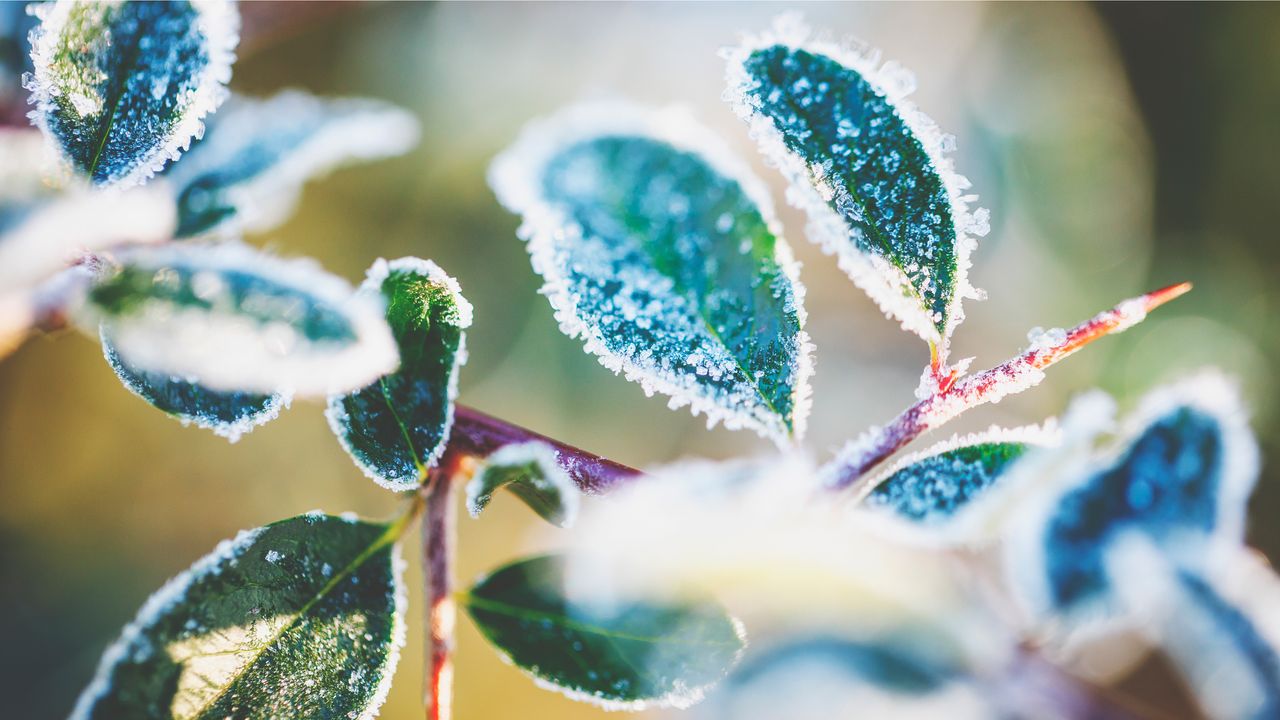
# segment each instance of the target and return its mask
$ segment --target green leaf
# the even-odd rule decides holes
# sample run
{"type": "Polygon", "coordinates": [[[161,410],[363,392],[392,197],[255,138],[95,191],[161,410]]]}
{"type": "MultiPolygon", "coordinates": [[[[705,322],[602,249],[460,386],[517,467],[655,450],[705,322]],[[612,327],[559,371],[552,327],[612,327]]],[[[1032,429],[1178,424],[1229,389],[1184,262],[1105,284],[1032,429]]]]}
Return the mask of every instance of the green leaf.
{"type": "Polygon", "coordinates": [[[478,517],[498,490],[505,487],[548,522],[563,527],[571,527],[576,517],[580,500],[580,492],[567,473],[559,466],[555,449],[545,443],[530,442],[504,446],[483,460],[466,489],[467,508],[473,517],[478,517]]]}
{"type": "Polygon", "coordinates": [[[104,334],[102,344],[106,360],[126,388],[158,409],[186,424],[193,423],[198,427],[209,429],[235,443],[243,434],[277,417],[281,409],[289,405],[291,397],[286,394],[260,394],[240,392],[220,392],[206,388],[198,383],[165,374],[142,371],[129,366],[121,357],[104,334]]]}
{"type": "Polygon", "coordinates": [[[494,162],[490,180],[502,204],[525,218],[520,230],[564,333],[577,338],[607,367],[641,383],[646,392],[669,394],[671,408],[689,405],[695,414],[706,413],[709,425],[722,421],[730,428],[748,427],[780,442],[801,434],[808,409],[809,341],[804,330],[803,291],[790,250],[778,233],[768,196],[760,184],[709,132],[675,112],[651,112],[625,106],[580,106],[529,128],[518,142],[494,162]]]}
{"type": "Polygon", "coordinates": [[[222,236],[269,229],[288,216],[304,183],[346,163],[401,154],[411,147],[418,136],[417,121],[406,111],[381,101],[351,98],[318,98],[301,91],[287,90],[263,101],[234,95],[211,119],[203,139],[164,174],[173,187],[179,210],[178,237],[188,237],[216,232],[222,236]]]}
{"type": "Polygon", "coordinates": [[[729,52],[729,95],[769,159],[783,171],[793,187],[789,197],[811,215],[810,234],[885,311],[945,354],[952,330],[962,320],[961,299],[980,295],[967,282],[968,259],[978,237],[987,233],[987,212],[968,210],[967,181],[954,173],[944,153],[953,142],[906,99],[915,80],[895,62],[878,66],[877,57],[818,42],[807,42],[807,30],[787,17],[776,30],[729,52]]]}
{"type": "Polygon", "coordinates": [[[403,527],[330,516],[316,512],[241,533],[179,575],[151,597],[103,657],[94,681],[82,694],[71,717],[77,720],[120,718],[180,718],[184,720],[373,717],[385,698],[404,638],[404,601],[396,539],[403,527]]]}
{"type": "Polygon", "coordinates": [[[233,4],[225,0],[103,3],[60,0],[35,6],[40,22],[32,37],[33,72],[27,85],[35,105],[31,118],[52,139],[67,161],[97,184],[135,184],[146,180],[169,161],[176,158],[202,130],[202,118],[215,109],[225,96],[238,36],[239,18],[233,4]]]}
{"type": "Polygon", "coordinates": [[[617,709],[640,709],[648,705],[686,707],[700,700],[705,689],[722,679],[736,662],[745,643],[739,625],[715,602],[625,602],[606,611],[575,602],[565,595],[563,559],[540,556],[506,565],[478,583],[463,599],[463,604],[486,638],[519,667],[538,680],[572,697],[617,709]]]}
{"type": "Polygon", "coordinates": [[[397,350],[378,298],[358,296],[344,280],[328,274],[311,260],[282,260],[237,243],[214,245],[178,244],[123,250],[112,255],[114,263],[97,278],[74,313],[84,326],[101,330],[130,369],[178,377],[216,391],[268,394],[290,392],[309,397],[358,388],[397,366],[397,350]]]}
{"type": "Polygon", "coordinates": [[[408,257],[389,262],[379,259],[369,271],[361,293],[385,299],[387,321],[398,345],[401,361],[399,369],[350,394],[329,396],[327,414],[332,430],[359,467],[380,485],[395,490],[413,490],[442,454],[451,429],[460,366],[465,360],[465,328],[471,325],[472,307],[462,296],[457,282],[431,261],[408,257]]]}

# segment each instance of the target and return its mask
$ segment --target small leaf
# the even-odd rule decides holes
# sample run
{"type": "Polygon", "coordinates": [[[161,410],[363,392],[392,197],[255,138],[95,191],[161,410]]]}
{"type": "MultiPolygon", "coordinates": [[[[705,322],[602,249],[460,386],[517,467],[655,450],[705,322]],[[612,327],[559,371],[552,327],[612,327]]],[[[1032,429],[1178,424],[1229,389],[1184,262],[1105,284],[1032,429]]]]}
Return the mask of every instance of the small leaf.
{"type": "Polygon", "coordinates": [[[215,232],[223,235],[266,230],[280,223],[294,207],[302,184],[347,163],[402,154],[418,139],[417,121],[408,112],[381,101],[349,98],[318,98],[301,91],[285,91],[263,101],[234,95],[211,119],[203,139],[164,174],[174,189],[179,211],[178,237],[187,237],[215,232]]]}
{"type": "Polygon", "coordinates": [[[943,530],[954,524],[957,515],[969,509],[998,485],[1008,469],[1031,447],[1053,443],[1053,435],[1035,426],[1010,430],[994,428],[984,433],[955,438],[905,458],[871,484],[873,488],[864,501],[864,506],[873,510],[892,513],[896,517],[930,530],[943,530]]]}
{"type": "Polygon", "coordinates": [[[356,717],[373,718],[385,698],[404,638],[402,564],[395,541],[402,527],[330,516],[316,512],[241,533],[170,581],[147,602],[102,659],[95,679],[80,697],[72,716],[76,720],[116,718],[184,718],[195,720],[356,717]]]}
{"type": "Polygon", "coordinates": [[[577,338],[609,368],[641,383],[646,392],[671,395],[670,407],[686,406],[732,428],[749,427],[778,441],[801,434],[808,409],[809,341],[804,329],[803,291],[790,250],[778,233],[768,198],[759,182],[711,134],[681,115],[610,106],[581,106],[532,127],[492,165],[491,183],[502,203],[525,218],[520,230],[564,333],[577,338]]]}
{"type": "Polygon", "coordinates": [[[1009,567],[1017,569],[1013,582],[1039,612],[1054,612],[1081,618],[1110,612],[1114,605],[1104,554],[1112,542],[1126,533],[1138,533],[1179,563],[1197,568],[1222,547],[1238,547],[1242,541],[1246,501],[1257,474],[1256,450],[1234,389],[1216,376],[1206,376],[1153,394],[1144,403],[1112,457],[1099,458],[1065,480],[1064,488],[1046,497],[1043,510],[1026,507],[1028,537],[1006,543],[1015,556],[1009,567]]]}
{"type": "Polygon", "coordinates": [[[88,176],[93,183],[131,185],[143,182],[179,154],[203,131],[202,119],[223,101],[238,39],[239,21],[235,6],[226,0],[104,3],[62,0],[34,6],[41,23],[32,34],[33,73],[26,83],[36,107],[31,116],[74,168],[88,176]]]}
{"type": "Polygon", "coordinates": [[[130,369],[184,378],[212,390],[266,394],[291,392],[309,397],[358,388],[397,366],[397,351],[378,298],[357,296],[345,281],[327,273],[311,260],[281,260],[237,243],[215,245],[175,244],[116,252],[116,265],[96,280],[76,314],[83,325],[101,330],[130,369]]]}
{"type": "Polygon", "coordinates": [[[792,16],[783,16],[774,32],[747,41],[742,47],[728,50],[728,95],[765,153],[786,175],[794,191],[787,196],[810,215],[810,235],[885,312],[937,348],[943,361],[951,333],[963,318],[960,299],[980,295],[967,282],[967,271],[975,238],[988,232],[986,210],[969,211],[968,181],[954,173],[944,153],[954,141],[905,98],[914,87],[914,78],[895,62],[878,65],[878,54],[856,52],[827,43],[807,41],[808,31],[792,16]]]}
{"type": "Polygon", "coordinates": [[[408,257],[388,262],[380,259],[370,268],[360,294],[385,299],[386,317],[399,347],[401,361],[399,369],[350,394],[329,396],[327,414],[332,430],[359,467],[378,484],[393,490],[410,490],[418,486],[427,468],[434,466],[442,454],[452,426],[459,369],[466,357],[464,329],[471,325],[472,307],[462,296],[457,282],[431,261],[408,257]]]}
{"type": "Polygon", "coordinates": [[[184,424],[193,423],[198,427],[209,429],[235,443],[243,434],[277,417],[281,409],[288,406],[291,399],[289,395],[215,391],[204,387],[198,383],[167,375],[138,370],[126,365],[104,333],[102,340],[104,354],[109,364],[126,388],[158,409],[173,416],[184,424]]]}
{"type": "Polygon", "coordinates": [[[558,461],[555,449],[542,442],[530,442],[504,446],[483,461],[466,487],[466,501],[468,510],[473,517],[478,517],[498,489],[505,487],[548,522],[563,527],[570,527],[576,518],[580,500],[580,492],[558,461]]]}
{"type": "Polygon", "coordinates": [[[705,689],[723,678],[736,661],[745,644],[738,624],[713,602],[627,602],[606,612],[574,602],[564,594],[563,561],[555,557],[539,557],[508,564],[477,584],[462,602],[486,638],[517,665],[538,680],[575,698],[617,709],[641,709],[649,705],[686,707],[700,700],[705,689]]]}

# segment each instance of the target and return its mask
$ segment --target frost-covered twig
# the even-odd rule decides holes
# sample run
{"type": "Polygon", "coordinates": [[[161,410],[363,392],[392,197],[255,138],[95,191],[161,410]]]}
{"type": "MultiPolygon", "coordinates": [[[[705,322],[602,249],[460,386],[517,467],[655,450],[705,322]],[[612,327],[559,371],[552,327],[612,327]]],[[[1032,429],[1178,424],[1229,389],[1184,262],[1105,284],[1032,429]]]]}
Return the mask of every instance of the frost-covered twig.
{"type": "Polygon", "coordinates": [[[1037,385],[1043,378],[1043,369],[1053,364],[1098,338],[1125,330],[1144,319],[1148,312],[1190,290],[1190,283],[1180,283],[1128,300],[1067,331],[1050,331],[1035,339],[1028,350],[1002,364],[982,372],[938,384],[931,392],[884,427],[873,428],[848,445],[823,471],[825,484],[836,491],[855,485],[858,496],[870,490],[862,480],[872,468],[925,432],[940,426],[967,410],[1002,399],[1037,385]]]}
{"type": "Polygon", "coordinates": [[[462,405],[457,405],[448,451],[483,459],[504,446],[535,441],[548,444],[555,450],[558,462],[582,492],[589,494],[600,494],[620,483],[640,475],[641,471],[552,439],[535,432],[462,405]]]}
{"type": "Polygon", "coordinates": [[[454,476],[459,469],[462,456],[447,451],[440,464],[429,472],[428,479],[421,492],[426,504],[422,521],[424,584],[427,598],[426,615],[427,621],[424,700],[426,720],[447,720],[451,717],[452,685],[452,653],[457,604],[453,600],[453,568],[455,552],[455,503],[454,476]]]}

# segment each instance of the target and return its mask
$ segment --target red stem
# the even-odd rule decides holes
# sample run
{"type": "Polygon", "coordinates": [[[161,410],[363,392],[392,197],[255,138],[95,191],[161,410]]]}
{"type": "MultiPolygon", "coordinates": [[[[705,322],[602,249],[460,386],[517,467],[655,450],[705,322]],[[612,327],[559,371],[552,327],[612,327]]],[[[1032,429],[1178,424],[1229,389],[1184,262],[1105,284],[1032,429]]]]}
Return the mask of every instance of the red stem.
{"type": "MultiPolygon", "coordinates": [[[[1038,382],[1040,371],[1073,353],[1085,345],[1106,335],[1122,331],[1144,318],[1148,312],[1190,290],[1190,283],[1181,283],[1123,302],[1068,331],[1063,341],[1047,346],[1036,346],[998,366],[939,387],[935,393],[911,406],[886,426],[878,429],[856,443],[837,460],[838,467],[829,477],[828,486],[835,491],[849,487],[863,478],[873,468],[920,435],[949,421],[964,411],[1026,389],[1038,382]]],[[[860,487],[863,493],[871,488],[860,487]]]]}
{"type": "Polygon", "coordinates": [[[425,502],[424,516],[422,522],[425,583],[427,594],[427,645],[424,698],[427,720],[449,720],[452,713],[452,654],[456,612],[456,605],[452,597],[456,514],[453,477],[459,468],[461,457],[447,452],[440,464],[429,472],[428,479],[422,490],[425,502]]]}

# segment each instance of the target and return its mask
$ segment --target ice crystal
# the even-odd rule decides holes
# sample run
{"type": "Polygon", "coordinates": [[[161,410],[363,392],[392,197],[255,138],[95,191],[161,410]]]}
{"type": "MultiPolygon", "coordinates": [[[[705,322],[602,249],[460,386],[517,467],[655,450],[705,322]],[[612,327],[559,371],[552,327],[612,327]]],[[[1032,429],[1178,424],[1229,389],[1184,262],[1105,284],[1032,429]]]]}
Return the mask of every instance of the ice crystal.
{"type": "Polygon", "coordinates": [[[966,279],[976,238],[988,232],[987,211],[968,207],[977,197],[966,193],[969,181],[954,172],[945,152],[955,143],[905,97],[915,88],[911,75],[895,62],[880,64],[878,53],[813,40],[796,15],[783,15],[771,32],[747,38],[741,47],[726,49],[728,87],[725,96],[749,125],[767,158],[779,167],[792,186],[787,199],[808,213],[810,235],[886,313],[935,346],[944,361],[952,331],[963,319],[961,299],[981,297],[966,279]]]}
{"type": "Polygon", "coordinates": [[[490,180],[502,203],[525,218],[520,230],[564,333],[581,339],[605,366],[641,383],[646,392],[671,395],[670,407],[684,406],[733,428],[746,427],[779,441],[801,434],[808,408],[809,346],[796,263],[780,234],[763,186],[708,133],[678,111],[647,111],[624,105],[586,105],[530,126],[518,142],[494,162],[490,180]]]}
{"type": "Polygon", "coordinates": [[[74,168],[87,175],[95,184],[136,184],[144,181],[187,148],[202,131],[204,116],[213,111],[224,98],[238,39],[239,19],[233,4],[224,0],[95,3],[60,0],[34,7],[40,22],[31,35],[34,71],[27,82],[35,107],[30,116],[74,168]]]}

